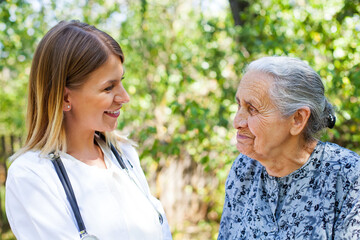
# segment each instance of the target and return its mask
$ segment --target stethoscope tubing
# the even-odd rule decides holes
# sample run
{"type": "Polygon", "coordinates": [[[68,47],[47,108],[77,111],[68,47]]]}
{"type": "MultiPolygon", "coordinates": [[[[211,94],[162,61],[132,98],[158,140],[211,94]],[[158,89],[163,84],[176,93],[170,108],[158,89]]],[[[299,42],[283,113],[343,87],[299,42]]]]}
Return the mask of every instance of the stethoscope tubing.
{"type": "Polygon", "coordinates": [[[72,209],[76,220],[78,225],[79,232],[82,233],[86,232],[86,230],[85,225],[81,216],[80,212],[72,186],[69,179],[64,166],[59,156],[55,156],[52,160],[52,162],[55,168],[57,174],[62,184],[66,194],[67,198],[72,209]]]}
{"type": "MultiPolygon", "coordinates": [[[[83,239],[98,239],[92,235],[88,235],[85,225],[82,218],[71,183],[64,166],[59,155],[54,153],[50,154],[51,161],[53,164],[56,172],[58,176],[65,191],[68,200],[72,209],[78,226],[80,238],[83,239]]],[[[113,144],[109,143],[112,152],[115,156],[121,168],[126,171],[129,177],[139,189],[141,191],[140,187],[132,177],[131,177],[127,167],[124,162],[122,157],[114,146],[113,144]]],[[[163,218],[161,214],[150,200],[146,193],[144,193],[146,197],[150,202],[153,206],[155,210],[158,213],[159,221],[163,225],[163,218]]],[[[106,142],[105,136],[97,131],[96,133],[101,139],[106,142]]]]}

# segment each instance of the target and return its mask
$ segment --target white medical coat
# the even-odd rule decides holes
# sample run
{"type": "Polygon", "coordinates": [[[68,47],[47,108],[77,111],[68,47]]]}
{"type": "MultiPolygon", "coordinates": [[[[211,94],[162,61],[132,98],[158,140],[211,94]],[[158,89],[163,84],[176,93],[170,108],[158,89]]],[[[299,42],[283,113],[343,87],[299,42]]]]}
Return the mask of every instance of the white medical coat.
{"type": "MultiPolygon", "coordinates": [[[[130,179],[125,170],[121,169],[114,155],[102,141],[98,141],[103,151],[107,169],[101,169],[97,167],[88,165],[65,153],[59,153],[71,182],[82,217],[88,233],[96,236],[101,240],[113,240],[117,239],[126,240],[154,240],[158,239],[167,240],[172,239],[167,220],[161,203],[151,195],[146,179],[140,165],[138,155],[133,147],[129,144],[124,143],[121,145],[124,161],[130,173],[136,184],[130,179]],[[164,220],[163,224],[160,223],[156,210],[161,213],[164,220]]],[[[40,151],[28,151],[16,159],[9,168],[6,186],[6,197],[5,201],[7,216],[12,230],[18,240],[61,240],[80,239],[75,218],[63,188],[49,157],[40,157],[40,151]]]]}

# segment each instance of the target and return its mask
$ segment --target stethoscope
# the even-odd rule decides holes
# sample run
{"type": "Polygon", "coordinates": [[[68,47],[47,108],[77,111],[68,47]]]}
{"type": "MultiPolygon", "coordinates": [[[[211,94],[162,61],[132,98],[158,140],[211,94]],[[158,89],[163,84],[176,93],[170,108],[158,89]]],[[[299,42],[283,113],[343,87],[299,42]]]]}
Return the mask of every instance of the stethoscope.
{"type": "MultiPolygon", "coordinates": [[[[57,174],[61,182],[75,217],[78,227],[79,234],[81,240],[100,240],[95,236],[87,233],[85,225],[81,216],[79,208],[69,179],[64,166],[60,157],[58,153],[50,153],[49,156],[55,168],[57,174]]],[[[122,157],[111,143],[109,143],[112,152],[115,156],[121,168],[127,172],[127,174],[130,178],[140,190],[142,192],[143,192],[140,187],[133,178],[130,174],[127,167],[124,162],[122,157]]],[[[163,224],[163,218],[161,214],[154,205],[147,195],[144,192],[144,194],[154,208],[157,213],[158,213],[159,219],[160,224],[163,224]]],[[[101,139],[105,141],[105,136],[97,132],[101,139]]],[[[129,162],[130,166],[133,167],[129,162]]]]}

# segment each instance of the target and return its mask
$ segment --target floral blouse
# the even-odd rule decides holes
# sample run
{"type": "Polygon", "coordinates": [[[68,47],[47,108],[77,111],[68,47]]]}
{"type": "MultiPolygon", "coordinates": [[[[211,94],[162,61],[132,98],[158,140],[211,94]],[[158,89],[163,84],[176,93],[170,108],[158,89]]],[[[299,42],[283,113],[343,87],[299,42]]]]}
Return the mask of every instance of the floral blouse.
{"type": "Polygon", "coordinates": [[[226,193],[224,207],[220,225],[218,240],[267,239],[360,239],[360,156],[351,151],[332,143],[325,143],[319,141],[308,161],[301,168],[290,174],[281,178],[269,176],[264,168],[259,162],[244,155],[240,154],[233,164],[226,183],[226,193]]]}

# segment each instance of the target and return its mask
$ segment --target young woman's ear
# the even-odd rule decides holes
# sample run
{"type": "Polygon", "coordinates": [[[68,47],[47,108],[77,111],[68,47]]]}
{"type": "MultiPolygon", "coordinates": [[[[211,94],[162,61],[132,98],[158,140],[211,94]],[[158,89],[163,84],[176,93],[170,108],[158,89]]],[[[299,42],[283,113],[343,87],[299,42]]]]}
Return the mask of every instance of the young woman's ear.
{"type": "Polygon", "coordinates": [[[71,105],[69,93],[70,91],[69,89],[65,87],[64,93],[63,106],[63,111],[70,111],[71,109],[71,105]]]}
{"type": "Polygon", "coordinates": [[[301,133],[305,127],[311,114],[311,111],[309,107],[303,107],[299,109],[292,115],[292,125],[290,131],[291,134],[295,136],[301,134],[301,133]]]}

